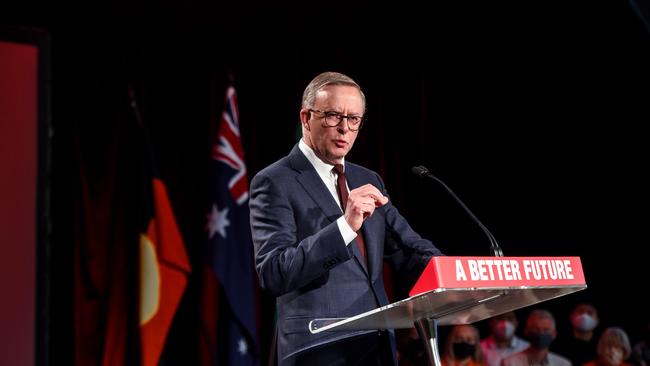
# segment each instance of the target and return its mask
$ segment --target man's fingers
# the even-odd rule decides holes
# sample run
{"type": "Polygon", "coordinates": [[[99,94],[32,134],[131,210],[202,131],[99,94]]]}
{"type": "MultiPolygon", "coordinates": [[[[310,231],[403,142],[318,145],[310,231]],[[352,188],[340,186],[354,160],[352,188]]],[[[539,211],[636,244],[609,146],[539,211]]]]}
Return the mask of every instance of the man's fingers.
{"type": "Polygon", "coordinates": [[[380,207],[388,203],[388,197],[382,195],[382,196],[375,200],[375,203],[376,207],[380,207]]]}
{"type": "Polygon", "coordinates": [[[389,202],[388,197],[384,196],[377,188],[370,184],[365,185],[357,188],[351,191],[349,195],[358,195],[362,197],[369,197],[373,199],[375,207],[380,207],[389,202]]]}

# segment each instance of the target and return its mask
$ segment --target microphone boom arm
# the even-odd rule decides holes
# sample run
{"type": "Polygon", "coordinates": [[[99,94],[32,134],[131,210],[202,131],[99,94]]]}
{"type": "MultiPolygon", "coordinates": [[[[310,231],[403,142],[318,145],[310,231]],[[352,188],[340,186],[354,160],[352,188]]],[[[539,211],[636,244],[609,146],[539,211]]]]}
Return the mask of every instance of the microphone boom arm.
{"type": "Polygon", "coordinates": [[[426,177],[434,180],[444,187],[447,191],[460,205],[471,218],[475,221],[485,234],[490,242],[492,251],[495,257],[503,257],[504,255],[502,250],[498,244],[495,238],[492,234],[474,214],[444,182],[429,172],[427,168],[423,166],[417,166],[412,168],[412,172],[417,175],[422,177],[426,177]]]}

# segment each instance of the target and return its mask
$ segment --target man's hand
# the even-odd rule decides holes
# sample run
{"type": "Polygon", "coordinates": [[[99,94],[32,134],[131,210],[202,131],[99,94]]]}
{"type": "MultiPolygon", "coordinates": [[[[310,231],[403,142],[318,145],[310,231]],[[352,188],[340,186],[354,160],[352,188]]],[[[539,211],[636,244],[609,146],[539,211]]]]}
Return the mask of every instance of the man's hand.
{"type": "Polygon", "coordinates": [[[345,219],[350,226],[354,231],[358,231],[361,227],[364,219],[370,216],[374,213],[375,208],[380,207],[388,203],[388,198],[381,193],[377,188],[370,184],[367,184],[350,191],[345,212],[345,219]]]}

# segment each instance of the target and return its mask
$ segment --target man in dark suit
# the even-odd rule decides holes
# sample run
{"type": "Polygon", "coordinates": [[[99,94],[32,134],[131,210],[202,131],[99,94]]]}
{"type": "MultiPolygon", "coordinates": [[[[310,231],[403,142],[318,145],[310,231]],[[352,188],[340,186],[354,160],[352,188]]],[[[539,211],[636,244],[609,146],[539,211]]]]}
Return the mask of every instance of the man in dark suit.
{"type": "Polygon", "coordinates": [[[339,318],[350,317],[388,304],[382,276],[383,260],[389,260],[400,274],[419,275],[431,256],[442,254],[431,242],[420,237],[390,202],[382,180],[377,173],[344,160],[352,147],[363,123],[365,96],[355,81],[341,73],[325,72],[314,78],[304,91],[300,113],[303,137],[288,155],[258,173],[251,182],[251,223],[255,252],[255,262],[261,286],[277,297],[277,344],[278,360],[281,365],[375,365],[396,364],[394,333],[390,331],[334,331],[311,334],[307,325],[315,318],[339,318]]]}

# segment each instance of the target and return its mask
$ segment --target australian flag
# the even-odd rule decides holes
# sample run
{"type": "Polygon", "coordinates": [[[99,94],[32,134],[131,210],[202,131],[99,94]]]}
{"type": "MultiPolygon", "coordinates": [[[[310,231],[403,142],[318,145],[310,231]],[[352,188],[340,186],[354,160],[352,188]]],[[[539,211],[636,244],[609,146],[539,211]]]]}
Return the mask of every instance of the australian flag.
{"type": "Polygon", "coordinates": [[[218,125],[216,138],[211,150],[210,198],[205,227],[206,239],[205,255],[206,261],[202,299],[203,329],[201,350],[203,365],[259,365],[259,354],[257,344],[256,317],[256,281],[253,264],[253,246],[250,231],[248,201],[248,180],[239,128],[238,111],[235,89],[231,86],[227,90],[225,106],[218,125]]]}

